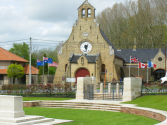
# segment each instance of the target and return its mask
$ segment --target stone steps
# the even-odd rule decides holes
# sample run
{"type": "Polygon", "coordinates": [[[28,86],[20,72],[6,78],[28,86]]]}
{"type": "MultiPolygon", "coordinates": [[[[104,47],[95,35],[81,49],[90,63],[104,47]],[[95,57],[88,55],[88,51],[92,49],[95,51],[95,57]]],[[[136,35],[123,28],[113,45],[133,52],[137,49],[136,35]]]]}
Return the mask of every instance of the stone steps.
{"type": "Polygon", "coordinates": [[[46,118],[42,116],[33,116],[27,115],[24,117],[12,118],[8,118],[8,120],[5,119],[7,118],[0,118],[0,125],[54,125],[62,123],[72,122],[72,120],[66,120],[56,119],[50,118],[46,118]]]}
{"type": "Polygon", "coordinates": [[[58,108],[69,108],[82,109],[95,110],[110,111],[120,112],[121,108],[120,109],[120,105],[116,104],[110,104],[94,103],[78,102],[69,102],[53,101],[43,101],[39,102],[39,104],[40,106],[38,107],[43,107],[58,108]]]}
{"type": "Polygon", "coordinates": [[[50,122],[55,120],[52,118],[45,118],[43,119],[35,120],[29,121],[18,123],[16,124],[19,125],[29,125],[36,124],[50,122]]]}

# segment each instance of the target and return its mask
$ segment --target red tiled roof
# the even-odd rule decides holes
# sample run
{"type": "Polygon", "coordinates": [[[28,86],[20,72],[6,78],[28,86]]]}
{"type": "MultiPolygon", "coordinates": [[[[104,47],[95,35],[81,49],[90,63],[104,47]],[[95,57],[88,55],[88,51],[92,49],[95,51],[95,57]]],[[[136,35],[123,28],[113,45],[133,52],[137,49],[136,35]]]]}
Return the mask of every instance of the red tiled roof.
{"type": "MultiPolygon", "coordinates": [[[[38,74],[39,70],[40,69],[34,68],[36,67],[31,66],[31,74],[38,74]]],[[[25,70],[24,68],[25,74],[29,74],[29,65],[24,66],[25,70]]]]}
{"type": "Polygon", "coordinates": [[[13,61],[24,62],[28,62],[28,61],[10,52],[0,47],[0,61],[13,61]]]}
{"type": "Polygon", "coordinates": [[[4,69],[0,69],[0,74],[7,74],[7,69],[6,68],[4,69]]]}

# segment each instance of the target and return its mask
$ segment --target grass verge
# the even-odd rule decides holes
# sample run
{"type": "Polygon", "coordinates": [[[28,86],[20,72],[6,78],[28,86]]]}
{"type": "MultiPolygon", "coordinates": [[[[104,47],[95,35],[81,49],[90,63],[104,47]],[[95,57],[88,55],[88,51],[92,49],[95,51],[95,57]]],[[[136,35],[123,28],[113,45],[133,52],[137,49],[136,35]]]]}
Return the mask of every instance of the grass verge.
{"type": "Polygon", "coordinates": [[[124,102],[122,103],[127,104],[137,104],[137,106],[144,107],[152,108],[157,109],[163,110],[167,111],[167,95],[146,95],[148,96],[144,96],[136,99],[132,101],[124,102]]]}
{"type": "Polygon", "coordinates": [[[41,100],[56,100],[60,101],[65,100],[70,100],[75,98],[61,98],[47,97],[23,97],[23,101],[28,101],[41,100]]]}
{"type": "Polygon", "coordinates": [[[159,123],[160,122],[153,119],[141,116],[130,114],[120,113],[104,111],[96,111],[77,109],[73,109],[55,108],[50,108],[32,107],[24,107],[24,112],[25,110],[26,115],[35,115],[44,116],[50,118],[61,119],[74,120],[74,122],[68,123],[64,123],[67,125],[151,125],[159,123]]]}

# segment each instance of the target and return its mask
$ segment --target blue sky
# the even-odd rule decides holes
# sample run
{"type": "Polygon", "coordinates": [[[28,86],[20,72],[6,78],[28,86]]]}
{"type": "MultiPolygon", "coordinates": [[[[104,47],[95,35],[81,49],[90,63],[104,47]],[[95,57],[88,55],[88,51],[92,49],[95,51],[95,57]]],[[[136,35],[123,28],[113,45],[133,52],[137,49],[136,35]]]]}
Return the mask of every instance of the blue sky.
{"type": "MultiPolygon", "coordinates": [[[[0,3],[0,47],[1,47],[8,50],[11,47],[13,42],[8,42],[11,41],[26,39],[28,40],[23,41],[19,41],[22,42],[28,42],[30,37],[39,39],[50,40],[59,41],[63,41],[67,40],[71,32],[73,24],[74,24],[78,17],[78,11],[77,10],[80,5],[85,1],[83,0],[1,0],[0,3]]],[[[108,7],[112,7],[115,3],[125,2],[127,0],[88,0],[96,9],[96,15],[106,8],[108,7]]],[[[37,44],[42,47],[42,44],[37,43],[42,41],[35,41],[33,45],[37,44]]],[[[51,42],[47,45],[49,46],[53,46],[53,44],[56,46],[56,44],[51,42]]],[[[18,41],[15,43],[19,43],[18,41]]]]}

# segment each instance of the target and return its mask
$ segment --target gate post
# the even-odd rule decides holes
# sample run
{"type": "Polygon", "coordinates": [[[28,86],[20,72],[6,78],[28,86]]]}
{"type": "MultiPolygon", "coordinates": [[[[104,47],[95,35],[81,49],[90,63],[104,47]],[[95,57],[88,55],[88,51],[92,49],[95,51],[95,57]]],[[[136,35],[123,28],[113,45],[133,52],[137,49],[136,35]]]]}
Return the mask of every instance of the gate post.
{"type": "Polygon", "coordinates": [[[116,86],[116,95],[119,95],[119,83],[117,83],[116,86]]]}
{"type": "MultiPolygon", "coordinates": [[[[77,80],[77,88],[76,95],[76,99],[83,100],[84,98],[87,99],[88,97],[87,98],[87,93],[88,89],[91,89],[86,87],[88,86],[86,85],[91,84],[93,87],[94,85],[92,85],[92,83],[92,78],[90,77],[78,77],[77,80]]],[[[95,77],[93,81],[97,81],[96,80],[95,77]]],[[[93,83],[96,84],[94,82],[93,83]]],[[[93,93],[93,90],[92,91],[93,93]]]]}
{"type": "Polygon", "coordinates": [[[103,94],[103,83],[100,83],[100,93],[103,94]]]}
{"type": "Polygon", "coordinates": [[[108,94],[111,94],[111,83],[109,83],[108,86],[108,94]]]}
{"type": "Polygon", "coordinates": [[[140,96],[141,96],[141,92],[142,80],[141,78],[131,77],[126,77],[124,78],[124,82],[123,97],[123,101],[131,101],[136,98],[140,96]]]}

